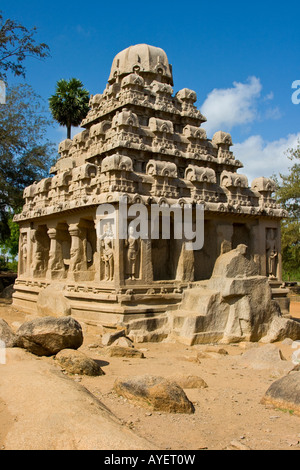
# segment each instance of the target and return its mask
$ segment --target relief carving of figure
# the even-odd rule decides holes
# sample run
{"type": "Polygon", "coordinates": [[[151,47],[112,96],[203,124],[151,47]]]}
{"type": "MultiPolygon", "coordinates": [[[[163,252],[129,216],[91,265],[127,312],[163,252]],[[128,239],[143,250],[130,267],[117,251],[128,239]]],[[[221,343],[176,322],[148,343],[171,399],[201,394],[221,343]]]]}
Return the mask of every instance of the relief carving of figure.
{"type": "Polygon", "coordinates": [[[273,278],[277,277],[276,276],[277,270],[277,258],[278,254],[274,247],[269,256],[269,261],[268,259],[269,265],[269,276],[273,278]]]}
{"type": "Polygon", "coordinates": [[[78,249],[77,247],[75,248],[71,248],[70,251],[70,259],[69,264],[71,268],[70,267],[70,271],[78,272],[81,268],[82,254],[78,249]]]}
{"type": "Polygon", "coordinates": [[[31,237],[31,241],[33,245],[33,251],[32,268],[34,273],[38,274],[42,274],[45,268],[44,263],[44,248],[40,242],[37,235],[36,231],[35,229],[32,233],[31,237]]]}
{"type": "Polygon", "coordinates": [[[22,237],[21,244],[21,257],[22,267],[22,271],[24,274],[27,270],[27,266],[28,250],[27,239],[27,235],[25,232],[22,237]]]}
{"type": "Polygon", "coordinates": [[[110,223],[106,223],[108,224],[104,226],[104,232],[102,236],[101,244],[102,248],[102,260],[105,266],[105,280],[110,281],[114,280],[114,238],[110,223]]]}
{"type": "Polygon", "coordinates": [[[127,279],[129,279],[134,280],[136,277],[137,261],[139,250],[139,242],[133,235],[133,227],[129,227],[129,234],[128,238],[125,242],[125,246],[127,249],[126,265],[126,269],[127,279]]]}
{"type": "Polygon", "coordinates": [[[276,238],[276,229],[267,229],[266,251],[267,257],[267,266],[268,274],[270,278],[276,278],[277,272],[277,260],[278,256],[276,238]]]}

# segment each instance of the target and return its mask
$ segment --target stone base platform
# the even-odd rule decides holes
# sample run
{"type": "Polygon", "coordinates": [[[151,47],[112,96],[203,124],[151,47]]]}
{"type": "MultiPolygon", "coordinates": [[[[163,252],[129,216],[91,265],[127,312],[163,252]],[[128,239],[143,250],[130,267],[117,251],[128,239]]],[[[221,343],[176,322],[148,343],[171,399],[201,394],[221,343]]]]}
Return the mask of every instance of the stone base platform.
{"type": "Polygon", "coordinates": [[[105,283],[101,286],[90,283],[74,284],[68,284],[56,282],[40,281],[29,279],[18,279],[15,284],[15,292],[13,296],[13,303],[15,307],[34,315],[51,315],[58,316],[71,314],[75,318],[80,321],[97,326],[114,326],[145,318],[145,319],[158,318],[167,311],[171,309],[182,301],[183,291],[187,288],[186,284],[171,282],[159,282],[144,286],[143,285],[116,290],[105,283]]]}
{"type": "Polygon", "coordinates": [[[125,327],[130,338],[137,342],[161,341],[165,339],[179,341],[188,345],[216,342],[225,343],[244,341],[275,341],[285,337],[300,339],[300,324],[287,318],[289,311],[288,292],[277,279],[271,279],[257,274],[257,268],[254,262],[246,258],[246,245],[240,245],[235,249],[222,255],[217,259],[212,276],[209,280],[196,282],[166,281],[153,282],[146,285],[138,283],[117,287],[111,282],[94,283],[90,282],[77,283],[67,279],[59,281],[37,280],[26,278],[16,279],[13,305],[32,314],[42,316],[60,316],[71,315],[78,320],[96,326],[110,328],[125,327]]]}

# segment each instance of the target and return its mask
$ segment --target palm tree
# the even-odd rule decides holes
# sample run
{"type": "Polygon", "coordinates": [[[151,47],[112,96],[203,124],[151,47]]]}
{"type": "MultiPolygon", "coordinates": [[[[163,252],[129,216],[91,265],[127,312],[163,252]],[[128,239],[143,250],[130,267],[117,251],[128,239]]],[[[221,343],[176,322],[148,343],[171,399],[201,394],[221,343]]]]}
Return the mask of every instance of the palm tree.
{"type": "Polygon", "coordinates": [[[53,118],[62,126],[67,126],[67,138],[71,139],[71,126],[79,126],[81,122],[86,116],[89,110],[89,100],[90,96],[88,91],[84,89],[81,81],[75,78],[71,78],[69,81],[62,79],[57,82],[55,94],[49,98],[49,105],[53,118]]]}

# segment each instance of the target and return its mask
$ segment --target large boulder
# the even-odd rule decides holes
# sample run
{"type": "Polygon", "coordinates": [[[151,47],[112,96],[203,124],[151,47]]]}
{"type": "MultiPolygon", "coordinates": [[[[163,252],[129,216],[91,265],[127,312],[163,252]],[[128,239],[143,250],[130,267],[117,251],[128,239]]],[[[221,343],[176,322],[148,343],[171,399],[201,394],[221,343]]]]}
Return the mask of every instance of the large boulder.
{"type": "Polygon", "coordinates": [[[242,356],[238,356],[237,359],[239,362],[249,368],[257,370],[269,370],[274,373],[282,374],[286,374],[294,368],[294,364],[290,361],[286,361],[279,347],[273,344],[267,344],[261,346],[259,345],[255,348],[250,349],[243,354],[242,356]]]}
{"type": "Polygon", "coordinates": [[[130,430],[98,399],[80,384],[62,373],[55,363],[41,360],[21,350],[15,348],[7,351],[7,365],[1,366],[0,395],[1,423],[1,443],[6,450],[128,450],[154,450],[156,447],[130,430]]]}
{"type": "Polygon", "coordinates": [[[64,286],[59,283],[55,283],[48,286],[39,293],[37,300],[37,311],[40,316],[50,316],[61,317],[71,315],[71,308],[70,304],[68,300],[64,295],[64,286]]]}
{"type": "Polygon", "coordinates": [[[229,278],[230,279],[238,277],[242,278],[255,276],[259,275],[258,266],[251,260],[246,257],[247,251],[247,245],[240,244],[237,248],[229,251],[220,255],[216,260],[212,275],[213,279],[219,278],[222,282],[229,278]]]}
{"type": "Polygon", "coordinates": [[[4,343],[6,348],[10,348],[16,346],[17,344],[17,338],[16,336],[8,324],[4,319],[0,319],[0,340],[4,343]]]}
{"type": "Polygon", "coordinates": [[[92,376],[98,376],[105,375],[103,371],[97,362],[83,353],[83,352],[72,349],[62,349],[55,357],[55,359],[62,368],[64,370],[71,374],[85,375],[92,376]]]}
{"type": "Polygon", "coordinates": [[[34,354],[40,356],[48,356],[55,355],[60,351],[64,349],[77,349],[83,344],[83,334],[81,326],[74,318],[68,316],[59,318],[49,317],[37,318],[27,322],[23,323],[16,333],[19,347],[22,347],[34,354]]]}
{"type": "Polygon", "coordinates": [[[175,382],[156,376],[146,375],[144,376],[139,376],[126,379],[117,379],[114,385],[114,389],[118,395],[120,395],[135,403],[139,404],[154,411],[161,411],[171,413],[187,413],[189,414],[194,412],[194,405],[190,402],[182,388],[175,382]]]}
{"type": "Polygon", "coordinates": [[[264,396],[261,401],[263,404],[270,405],[280,409],[289,410],[293,412],[298,415],[300,415],[300,372],[299,371],[295,372],[292,372],[271,384],[271,385],[264,396]]]}
{"type": "Polygon", "coordinates": [[[15,291],[14,286],[14,284],[11,284],[3,289],[0,295],[0,298],[8,299],[12,299],[12,297],[15,291]]]}
{"type": "Polygon", "coordinates": [[[275,316],[270,325],[267,335],[260,340],[265,343],[269,342],[270,343],[281,341],[289,337],[292,340],[300,340],[300,320],[296,319],[291,319],[280,317],[275,316]]]}
{"type": "Polygon", "coordinates": [[[225,344],[244,341],[255,342],[262,340],[267,343],[277,341],[290,337],[295,340],[300,338],[300,323],[292,319],[283,318],[278,304],[272,297],[272,293],[268,278],[258,274],[258,267],[248,255],[246,245],[241,244],[236,248],[220,255],[216,261],[212,275],[209,280],[200,282],[194,287],[185,291],[182,302],[177,310],[168,311],[169,325],[169,333],[171,337],[190,345],[204,343],[220,343],[225,344]]]}

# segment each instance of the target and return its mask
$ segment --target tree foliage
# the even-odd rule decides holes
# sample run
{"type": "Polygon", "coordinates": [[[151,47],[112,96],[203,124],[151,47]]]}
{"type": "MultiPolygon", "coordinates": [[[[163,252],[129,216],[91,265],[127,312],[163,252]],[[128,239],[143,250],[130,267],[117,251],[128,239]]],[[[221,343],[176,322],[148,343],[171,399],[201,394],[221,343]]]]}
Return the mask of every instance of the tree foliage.
{"type": "Polygon", "coordinates": [[[49,47],[44,43],[37,44],[34,37],[37,32],[36,26],[30,30],[14,20],[8,19],[5,20],[1,11],[0,12],[0,79],[6,80],[8,71],[12,72],[16,76],[20,76],[25,77],[25,70],[24,60],[28,57],[34,57],[40,59],[42,59],[49,56],[49,47]]]}
{"type": "Polygon", "coordinates": [[[46,135],[47,128],[51,124],[41,98],[37,95],[28,84],[21,84],[7,89],[6,105],[0,105],[0,241],[7,239],[10,235],[9,219],[11,212],[18,212],[23,205],[23,192],[26,187],[39,180],[49,175],[49,169],[53,162],[53,145],[47,140],[46,135]]]}
{"type": "Polygon", "coordinates": [[[71,126],[79,126],[81,122],[86,116],[89,110],[89,102],[90,96],[88,91],[84,89],[81,81],[75,78],[71,78],[69,81],[62,79],[57,82],[55,94],[49,98],[49,105],[53,118],[62,126],[67,126],[67,138],[71,138],[71,126]]]}
{"type": "Polygon", "coordinates": [[[287,152],[288,157],[293,163],[289,170],[289,174],[280,174],[280,180],[276,194],[278,201],[289,213],[289,218],[282,222],[282,246],[283,268],[288,277],[294,276],[298,278],[300,275],[300,141],[295,149],[289,149],[287,152]]]}
{"type": "Polygon", "coordinates": [[[9,254],[11,259],[14,260],[18,254],[19,242],[19,226],[13,221],[14,213],[10,211],[7,215],[7,221],[8,227],[10,231],[10,235],[3,241],[0,240],[0,244],[1,254],[7,255],[9,254]]]}

